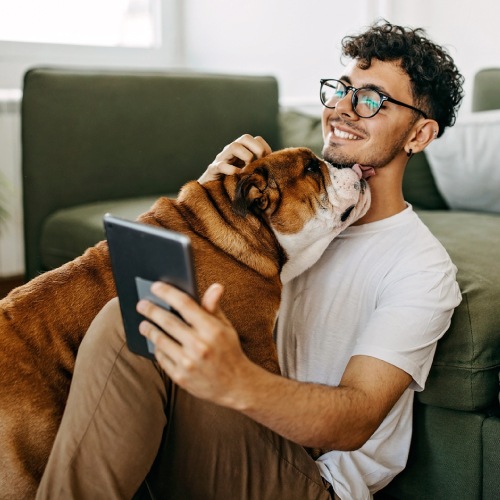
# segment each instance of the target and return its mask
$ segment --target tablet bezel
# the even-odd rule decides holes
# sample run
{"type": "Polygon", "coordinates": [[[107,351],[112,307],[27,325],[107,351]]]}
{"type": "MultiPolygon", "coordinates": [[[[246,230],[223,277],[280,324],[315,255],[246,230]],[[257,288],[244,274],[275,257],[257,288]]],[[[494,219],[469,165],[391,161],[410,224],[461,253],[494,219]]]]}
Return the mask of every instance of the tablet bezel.
{"type": "Polygon", "coordinates": [[[128,347],[133,352],[150,359],[154,359],[154,346],[139,333],[138,326],[145,318],[136,311],[136,304],[140,298],[148,299],[160,306],[170,310],[169,306],[148,291],[148,282],[163,281],[173,285],[184,291],[198,301],[191,241],[187,235],[162,228],[117,217],[107,213],[103,219],[109,250],[111,265],[119,301],[128,347]],[[143,293],[139,296],[138,285],[142,284],[136,281],[136,276],[142,280],[143,293]]]}

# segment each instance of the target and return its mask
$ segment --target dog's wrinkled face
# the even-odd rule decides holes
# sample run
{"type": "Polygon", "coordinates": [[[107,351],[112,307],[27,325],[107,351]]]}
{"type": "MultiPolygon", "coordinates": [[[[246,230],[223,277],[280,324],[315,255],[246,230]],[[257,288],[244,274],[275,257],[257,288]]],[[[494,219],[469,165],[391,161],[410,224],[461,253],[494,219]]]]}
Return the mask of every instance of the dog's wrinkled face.
{"type": "Polygon", "coordinates": [[[247,210],[267,220],[290,259],[282,273],[282,281],[287,281],[297,275],[315,262],[332,239],[345,228],[364,215],[369,208],[370,200],[370,192],[367,183],[351,168],[336,168],[319,158],[307,148],[291,148],[276,152],[246,166],[239,175],[236,197],[233,204],[235,210],[243,215],[247,210]],[[305,256],[311,261],[308,265],[305,256]]]}

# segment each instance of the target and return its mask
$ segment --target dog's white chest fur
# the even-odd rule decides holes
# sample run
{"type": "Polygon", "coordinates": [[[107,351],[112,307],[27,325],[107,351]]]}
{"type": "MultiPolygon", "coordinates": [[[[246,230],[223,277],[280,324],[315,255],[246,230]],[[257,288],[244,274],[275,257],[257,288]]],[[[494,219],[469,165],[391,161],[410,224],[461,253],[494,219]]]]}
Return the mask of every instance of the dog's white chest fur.
{"type": "Polygon", "coordinates": [[[284,285],[308,269],[319,259],[330,243],[340,232],[365,214],[369,207],[370,202],[369,189],[361,187],[358,175],[351,168],[339,169],[330,167],[329,171],[331,183],[327,188],[327,197],[323,197],[321,204],[318,204],[314,216],[305,222],[301,230],[292,234],[284,234],[274,230],[277,238],[289,257],[281,272],[281,280],[284,285]]]}

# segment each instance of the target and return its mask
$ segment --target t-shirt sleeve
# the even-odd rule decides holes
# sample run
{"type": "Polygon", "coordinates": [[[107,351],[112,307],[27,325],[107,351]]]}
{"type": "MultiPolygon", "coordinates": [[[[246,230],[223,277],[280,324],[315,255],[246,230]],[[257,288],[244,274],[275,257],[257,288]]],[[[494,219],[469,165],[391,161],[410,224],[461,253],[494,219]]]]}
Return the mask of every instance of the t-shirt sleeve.
{"type": "Polygon", "coordinates": [[[461,302],[461,295],[454,273],[424,271],[407,275],[395,282],[386,284],[379,294],[375,310],[356,344],[353,355],[365,355],[377,358],[396,366],[408,373],[413,379],[411,388],[417,391],[422,391],[432,364],[437,342],[449,328],[454,308],[461,302]]]}

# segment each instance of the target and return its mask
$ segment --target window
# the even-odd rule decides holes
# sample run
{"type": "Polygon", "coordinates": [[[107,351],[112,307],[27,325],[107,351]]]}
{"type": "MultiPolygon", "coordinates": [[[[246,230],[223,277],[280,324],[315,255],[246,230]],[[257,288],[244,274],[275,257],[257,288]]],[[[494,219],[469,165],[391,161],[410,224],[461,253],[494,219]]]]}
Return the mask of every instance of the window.
{"type": "Polygon", "coordinates": [[[182,34],[184,23],[184,0],[0,0],[0,89],[21,89],[23,84],[23,76],[28,69],[38,66],[60,66],[132,69],[164,69],[170,67],[182,67],[184,63],[184,52],[182,34]]]}
{"type": "Polygon", "coordinates": [[[59,0],[0,0],[1,11],[0,22],[0,40],[14,42],[50,43],[57,44],[112,47],[138,47],[147,48],[158,47],[161,43],[161,25],[160,0],[73,0],[69,1],[59,0]]]}

